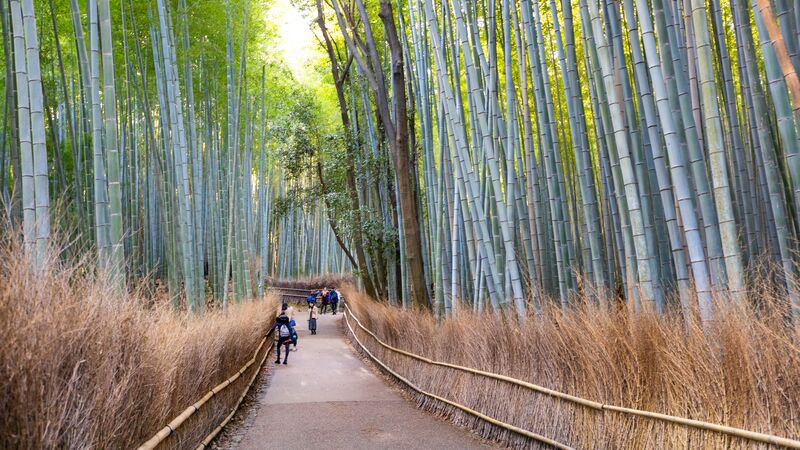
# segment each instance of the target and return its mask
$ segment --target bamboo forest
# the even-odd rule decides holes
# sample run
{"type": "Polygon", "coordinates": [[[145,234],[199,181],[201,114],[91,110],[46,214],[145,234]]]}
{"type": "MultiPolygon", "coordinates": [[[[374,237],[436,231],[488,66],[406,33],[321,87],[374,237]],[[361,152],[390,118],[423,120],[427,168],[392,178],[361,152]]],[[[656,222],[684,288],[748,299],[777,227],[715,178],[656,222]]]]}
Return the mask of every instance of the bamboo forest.
{"type": "Polygon", "coordinates": [[[3,50],[0,61],[0,343],[0,448],[484,448],[800,448],[800,5],[794,0],[0,0],[3,50]],[[298,416],[323,416],[284,435],[273,404],[289,404],[298,416]],[[392,419],[370,401],[391,402],[392,419]]]}

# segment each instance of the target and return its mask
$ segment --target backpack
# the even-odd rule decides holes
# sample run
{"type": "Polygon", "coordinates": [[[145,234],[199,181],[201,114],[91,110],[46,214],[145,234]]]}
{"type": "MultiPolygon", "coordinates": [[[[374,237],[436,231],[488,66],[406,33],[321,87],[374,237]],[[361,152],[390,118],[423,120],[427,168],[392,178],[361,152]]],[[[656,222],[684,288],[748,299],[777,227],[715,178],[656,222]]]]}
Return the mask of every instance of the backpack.
{"type": "Polygon", "coordinates": [[[280,326],[279,333],[279,337],[283,338],[288,337],[291,335],[289,327],[284,324],[280,326]]]}

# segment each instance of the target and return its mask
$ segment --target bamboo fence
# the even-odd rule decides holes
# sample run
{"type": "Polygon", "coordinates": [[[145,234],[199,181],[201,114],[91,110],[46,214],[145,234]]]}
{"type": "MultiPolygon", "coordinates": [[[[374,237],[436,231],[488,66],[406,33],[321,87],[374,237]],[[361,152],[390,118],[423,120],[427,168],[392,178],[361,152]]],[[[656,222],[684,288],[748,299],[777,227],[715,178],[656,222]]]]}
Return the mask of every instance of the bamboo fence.
{"type": "MultiPolygon", "coordinates": [[[[140,446],[137,450],[151,450],[156,448],[179,428],[184,423],[197,412],[212,398],[231,385],[249,369],[252,365],[256,363],[259,353],[271,335],[272,331],[262,339],[254,353],[252,358],[233,375],[212,389],[199,400],[188,407],[147,441],[140,446]]],[[[230,414],[199,444],[198,449],[205,448],[219,433],[222,429],[230,420],[236,412],[260,370],[255,370],[238,400],[232,409],[230,414]]],[[[272,347],[275,342],[270,342],[257,367],[260,368],[263,364],[272,347]]]]}
{"type": "MultiPolygon", "coordinates": [[[[791,439],[703,421],[654,412],[606,404],[571,395],[518,379],[485,371],[434,360],[394,347],[384,342],[373,332],[364,326],[347,305],[344,305],[346,314],[354,319],[359,328],[369,335],[381,346],[391,351],[423,362],[427,364],[450,368],[475,375],[486,377],[516,385],[551,397],[603,412],[608,411],[652,419],[673,424],[724,434],[751,441],[794,449],[800,449],[800,441],[791,439]]],[[[460,409],[495,425],[554,446],[560,448],[568,448],[533,433],[496,420],[483,415],[464,406],[429,393],[418,388],[377,359],[360,341],[347,321],[347,325],[352,335],[356,341],[372,359],[391,374],[416,391],[460,409]]]]}

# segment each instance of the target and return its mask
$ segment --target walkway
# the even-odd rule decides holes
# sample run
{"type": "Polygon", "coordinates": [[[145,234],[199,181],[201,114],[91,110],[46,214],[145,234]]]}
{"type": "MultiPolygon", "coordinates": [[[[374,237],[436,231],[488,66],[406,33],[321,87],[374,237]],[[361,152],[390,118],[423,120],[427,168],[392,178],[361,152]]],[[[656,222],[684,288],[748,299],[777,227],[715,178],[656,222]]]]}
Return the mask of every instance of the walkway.
{"type": "MultiPolygon", "coordinates": [[[[309,335],[302,311],[297,316],[299,339],[298,351],[290,352],[288,364],[275,367],[269,386],[259,397],[256,415],[241,442],[238,450],[252,450],[270,448],[285,450],[296,449],[458,449],[487,448],[485,443],[452,425],[420,410],[404,399],[362,363],[343,339],[340,328],[341,315],[320,317],[318,324],[318,335],[309,335]]],[[[271,365],[274,360],[274,349],[269,360],[271,365]]]]}

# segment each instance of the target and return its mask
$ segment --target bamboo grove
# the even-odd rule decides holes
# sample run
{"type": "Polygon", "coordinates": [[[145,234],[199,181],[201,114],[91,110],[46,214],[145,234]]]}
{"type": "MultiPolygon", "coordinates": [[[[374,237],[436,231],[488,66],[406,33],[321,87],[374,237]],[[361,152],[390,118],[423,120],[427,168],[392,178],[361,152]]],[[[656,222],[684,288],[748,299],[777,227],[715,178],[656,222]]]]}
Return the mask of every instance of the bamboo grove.
{"type": "Polygon", "coordinates": [[[263,294],[267,277],[350,270],[322,214],[322,204],[290,205],[273,215],[274,205],[301,180],[287,179],[274,162],[280,144],[269,137],[290,82],[280,61],[252,54],[253,39],[266,37],[264,30],[248,31],[248,3],[188,2],[116,0],[61,1],[1,0],[0,5],[4,49],[2,133],[0,137],[0,192],[6,218],[2,227],[7,231],[21,229],[30,258],[39,269],[46,266],[51,225],[70,242],[65,251],[79,255],[91,249],[99,267],[118,288],[143,282],[166,286],[175,305],[184,304],[189,311],[201,312],[209,300],[219,304],[263,294]],[[259,64],[248,71],[247,62],[259,64]],[[203,48],[193,53],[192,44],[203,48]]]}
{"type": "Polygon", "coordinates": [[[633,309],[681,310],[688,319],[714,320],[714,302],[753,302],[754,274],[766,266],[786,303],[787,318],[799,319],[800,299],[795,282],[800,221],[800,10],[789,0],[310,0],[293,2],[307,15],[325,63],[307,70],[323,73],[334,104],[296,87],[299,82],[259,46],[265,35],[264,2],[88,0],[57,1],[1,0],[5,71],[2,131],[0,138],[0,187],[8,223],[21,229],[28,250],[42,266],[51,229],[77,231],[77,248],[95,250],[98,264],[117,283],[162,279],[177,305],[181,298],[196,312],[209,297],[221,303],[262,293],[267,277],[354,270],[368,294],[406,305],[416,304],[446,315],[461,307],[528,313],[553,300],[566,308],[577,301],[622,300],[633,309]]]}
{"type": "MultiPolygon", "coordinates": [[[[372,295],[404,298],[448,314],[458,307],[535,310],[551,299],[566,307],[579,299],[623,298],[633,309],[681,307],[687,318],[714,319],[714,301],[747,302],[755,270],[774,261],[774,279],[796,321],[800,308],[795,281],[800,210],[800,168],[798,130],[800,123],[800,10],[786,0],[733,1],[717,0],[382,0],[377,4],[355,0],[318,0],[310,6],[320,43],[326,48],[351,155],[370,155],[377,142],[396,170],[374,189],[368,184],[375,174],[348,182],[354,211],[385,204],[383,189],[396,190],[392,205],[400,233],[394,248],[401,262],[398,272],[383,270],[393,263],[368,253],[353,261],[372,295]]],[[[361,239],[352,239],[358,253],[361,239]]]]}

